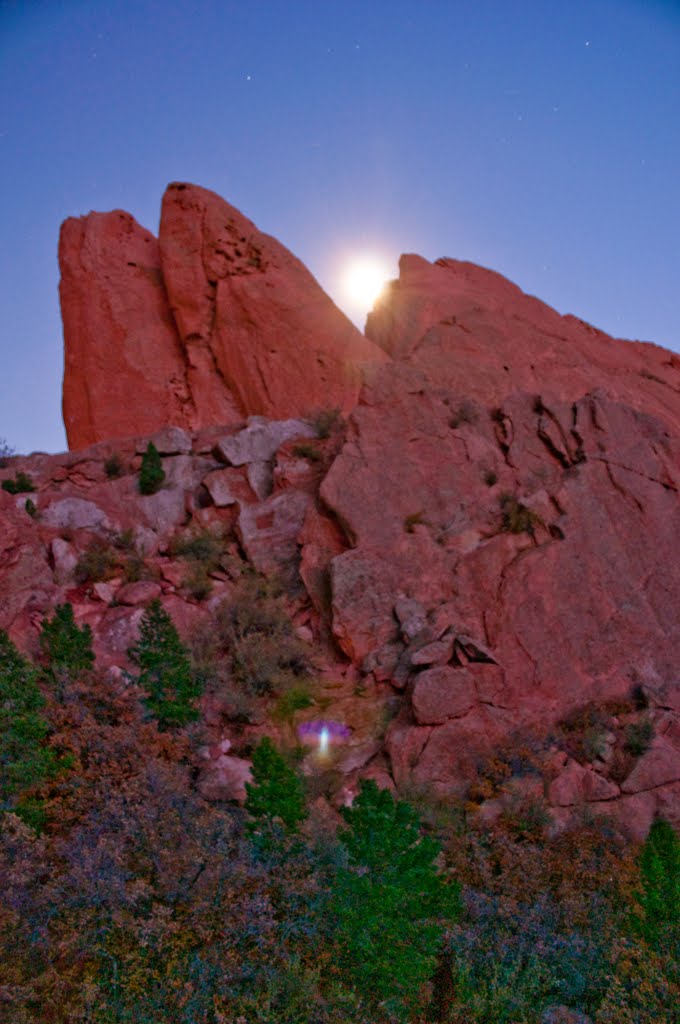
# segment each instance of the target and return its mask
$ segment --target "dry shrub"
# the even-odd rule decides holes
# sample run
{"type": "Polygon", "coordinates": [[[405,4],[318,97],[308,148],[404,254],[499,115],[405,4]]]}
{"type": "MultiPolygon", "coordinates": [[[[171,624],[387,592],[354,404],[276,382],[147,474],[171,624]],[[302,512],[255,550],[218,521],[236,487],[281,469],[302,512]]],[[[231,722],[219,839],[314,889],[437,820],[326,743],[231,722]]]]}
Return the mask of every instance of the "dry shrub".
{"type": "Polygon", "coordinates": [[[290,688],[295,682],[309,673],[310,666],[307,648],[296,636],[284,605],[283,596],[275,583],[260,576],[248,572],[238,582],[233,599],[224,602],[216,614],[216,629],[222,645],[229,654],[233,679],[248,693],[257,696],[273,693],[280,693],[290,688]]]}

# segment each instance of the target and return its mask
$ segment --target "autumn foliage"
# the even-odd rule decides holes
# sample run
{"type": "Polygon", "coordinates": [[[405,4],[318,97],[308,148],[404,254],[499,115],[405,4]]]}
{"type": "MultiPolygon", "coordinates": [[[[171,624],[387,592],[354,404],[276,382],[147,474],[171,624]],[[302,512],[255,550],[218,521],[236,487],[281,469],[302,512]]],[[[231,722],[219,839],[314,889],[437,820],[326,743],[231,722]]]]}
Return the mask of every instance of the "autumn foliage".
{"type": "Polygon", "coordinates": [[[138,673],[112,678],[93,668],[90,638],[64,606],[43,625],[43,665],[35,666],[0,633],[0,962],[0,1020],[20,1024],[159,1024],[382,1024],[431,1020],[460,1024],[540,1024],[576,1013],[593,1024],[677,1024],[680,986],[677,913],[680,866],[678,838],[667,823],[657,822],[641,850],[632,849],[610,826],[592,820],[550,839],[544,830],[516,830],[506,820],[487,830],[469,828],[460,814],[434,815],[424,802],[418,809],[365,782],[340,827],[304,800],[305,785],[290,759],[267,738],[252,750],[253,776],[245,806],[207,802],[193,781],[201,733],[199,687],[185,649],[166,613],[150,605],[134,652],[138,673]]]}

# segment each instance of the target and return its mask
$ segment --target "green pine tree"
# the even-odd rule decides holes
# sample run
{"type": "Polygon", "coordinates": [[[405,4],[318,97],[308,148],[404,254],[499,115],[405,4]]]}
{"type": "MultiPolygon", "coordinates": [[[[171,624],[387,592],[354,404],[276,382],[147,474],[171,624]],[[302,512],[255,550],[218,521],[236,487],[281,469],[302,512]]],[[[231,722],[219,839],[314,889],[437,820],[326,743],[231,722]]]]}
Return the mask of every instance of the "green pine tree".
{"type": "Polygon", "coordinates": [[[169,615],[163,608],[159,600],[155,599],[148,605],[140,624],[140,636],[138,644],[128,652],[131,659],[141,670],[137,683],[148,693],[145,703],[163,728],[182,726],[198,717],[195,701],[200,694],[200,687],[192,672],[188,653],[169,615]]]}
{"type": "Polygon", "coordinates": [[[85,671],[92,670],[96,658],[92,649],[92,632],[89,624],[79,628],[75,623],[72,604],[66,603],[56,606],[52,619],[45,619],[41,626],[40,645],[46,658],[48,674],[55,680],[61,680],[65,677],[72,680],[85,671]]]}
{"type": "Polygon", "coordinates": [[[347,851],[348,865],[338,871],[332,900],[339,950],[339,965],[348,984],[391,1019],[404,1020],[421,1009],[423,988],[435,972],[446,925],[454,920],[460,909],[458,887],[446,881],[436,870],[434,862],[440,851],[438,841],[422,835],[418,815],[409,805],[394,798],[370,780],[364,782],[352,807],[342,810],[349,827],[339,833],[347,851]]]}
{"type": "Polygon", "coordinates": [[[271,843],[277,824],[287,833],[296,833],[307,814],[302,787],[298,776],[277,750],[269,737],[264,737],[253,753],[252,783],[246,783],[247,796],[245,807],[251,818],[249,829],[251,836],[259,836],[265,847],[271,843]]]}
{"type": "Polygon", "coordinates": [[[635,921],[636,929],[651,946],[658,949],[672,947],[680,949],[680,839],[671,825],[663,819],[657,819],[652,825],[641,852],[639,865],[641,886],[638,898],[640,912],[635,921]]]}
{"type": "Polygon", "coordinates": [[[151,495],[157,492],[162,485],[165,478],[165,474],[159,453],[154,444],[150,441],[144,454],[143,454],[138,483],[140,493],[144,495],[151,495]]]}
{"type": "Polygon", "coordinates": [[[55,776],[62,765],[56,753],[46,745],[49,729],[48,723],[41,713],[45,702],[37,684],[37,672],[29,662],[22,657],[5,632],[0,631],[0,810],[12,810],[30,824],[37,825],[42,818],[40,801],[31,797],[30,789],[55,776]]]}

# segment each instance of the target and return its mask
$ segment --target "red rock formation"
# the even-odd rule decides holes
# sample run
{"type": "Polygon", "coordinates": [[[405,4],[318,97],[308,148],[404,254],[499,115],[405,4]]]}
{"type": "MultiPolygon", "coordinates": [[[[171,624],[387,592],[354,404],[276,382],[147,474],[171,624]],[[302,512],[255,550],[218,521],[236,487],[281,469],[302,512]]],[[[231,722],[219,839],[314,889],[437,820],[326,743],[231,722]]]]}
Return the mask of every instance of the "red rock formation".
{"type": "Polygon", "coordinates": [[[390,354],[420,368],[431,381],[487,406],[498,405],[511,391],[525,391],[571,402],[597,387],[604,387],[611,396],[623,399],[634,408],[653,413],[680,429],[680,407],[677,396],[680,385],[680,356],[646,342],[619,342],[574,316],[562,316],[497,273],[475,265],[451,259],[441,259],[431,264],[420,256],[406,255],[400,259],[400,277],[386,288],[366,323],[366,335],[390,354]]]}
{"type": "Polygon", "coordinates": [[[160,269],[160,260],[157,240],[127,213],[116,211],[65,220],[60,233],[59,258],[61,273],[60,292],[65,344],[63,412],[69,446],[76,449],[105,439],[150,433],[168,423],[189,425],[194,417],[181,344],[168,307],[160,269]]]}
{"type": "Polygon", "coordinates": [[[159,244],[128,215],[119,211],[67,220],[62,227],[59,256],[62,276],[60,288],[65,343],[64,416],[69,447],[73,450],[104,439],[146,434],[170,423],[195,429],[215,424],[237,423],[252,413],[283,419],[337,406],[346,412],[356,404],[363,365],[387,361],[383,352],[360,334],[295,257],[214,193],[191,185],[172,184],[164,194],[159,244]]]}
{"type": "MultiPolygon", "coordinates": [[[[580,705],[627,699],[640,686],[659,716],[673,704],[680,632],[673,610],[680,591],[680,562],[675,538],[680,527],[680,406],[677,358],[656,346],[618,342],[570,317],[564,318],[489,271],[446,260],[432,266],[417,257],[405,257],[401,275],[370,317],[366,332],[400,360],[378,372],[352,416],[346,443],[321,486],[321,498],[346,531],[349,550],[330,559],[334,633],[342,648],[359,664],[407,692],[407,703],[388,737],[395,778],[433,787],[443,794],[463,790],[481,758],[503,739],[523,731],[548,730],[580,705]],[[453,635],[453,652],[439,668],[427,668],[434,643],[448,650],[453,635]]],[[[680,775],[680,749],[673,747],[661,774],[650,752],[650,771],[659,786],[680,775]]]]}
{"type": "Polygon", "coordinates": [[[214,193],[196,186],[172,183],[164,194],[160,228],[160,245],[163,273],[171,306],[191,365],[196,367],[197,384],[191,393],[201,394],[198,381],[219,374],[244,411],[279,419],[304,414],[314,409],[339,407],[347,413],[357,402],[362,364],[385,360],[380,350],[367,340],[335,306],[301,262],[273,238],[258,231],[254,224],[214,193]]]}
{"type": "MultiPolygon", "coordinates": [[[[185,530],[216,529],[229,538],[231,557],[283,575],[296,602],[296,628],[318,647],[338,689],[329,689],[330,714],[354,728],[340,801],[362,775],[401,788],[415,787],[480,802],[480,819],[489,821],[519,800],[543,800],[558,827],[588,808],[615,816],[640,837],[658,812],[680,826],[680,628],[676,612],[680,599],[680,359],[654,345],[616,341],[572,317],[563,317],[492,272],[448,259],[432,264],[404,256],[400,274],[369,318],[367,333],[392,359],[374,368],[346,425],[327,439],[315,437],[310,422],[253,418],[245,430],[234,424],[247,409],[288,417],[304,402],[351,407],[356,400],[356,367],[368,357],[380,362],[293,257],[210,192],[173,185],[165,197],[161,230],[161,262],[178,334],[168,313],[154,241],[123,214],[98,215],[65,225],[62,241],[68,331],[82,348],[80,368],[72,342],[66,377],[77,430],[123,429],[102,389],[103,369],[131,389],[136,324],[147,323],[153,351],[174,353],[165,371],[183,381],[182,401],[157,396],[150,380],[145,415],[162,408],[162,426],[233,420],[230,429],[193,434],[177,429],[154,435],[166,469],[166,486],[154,496],[139,496],[134,475],[147,441],[119,443],[125,475],[110,482],[103,472],[104,447],[71,456],[14,461],[35,478],[38,519],[27,515],[24,495],[0,494],[0,626],[30,645],[41,617],[59,600],[73,598],[79,620],[92,624],[102,665],[122,666],[142,613],[138,603],[153,591],[186,629],[209,617],[213,608],[194,599],[171,542],[185,530]],[[74,588],[74,565],[91,541],[130,529],[155,581],[126,586],[121,578],[74,588]],[[507,776],[500,789],[476,788],[485,758],[507,756],[507,776]],[[376,745],[377,723],[388,701],[395,712],[383,743],[376,745]],[[518,744],[530,747],[533,775],[514,770],[518,744]],[[88,340],[96,329],[121,343],[94,350],[88,340]],[[83,369],[82,405],[73,384],[83,369]],[[352,354],[343,377],[342,351],[352,354]]],[[[212,575],[212,603],[233,593],[228,561],[212,575]]],[[[226,791],[228,760],[213,764],[215,793],[226,791]]]]}

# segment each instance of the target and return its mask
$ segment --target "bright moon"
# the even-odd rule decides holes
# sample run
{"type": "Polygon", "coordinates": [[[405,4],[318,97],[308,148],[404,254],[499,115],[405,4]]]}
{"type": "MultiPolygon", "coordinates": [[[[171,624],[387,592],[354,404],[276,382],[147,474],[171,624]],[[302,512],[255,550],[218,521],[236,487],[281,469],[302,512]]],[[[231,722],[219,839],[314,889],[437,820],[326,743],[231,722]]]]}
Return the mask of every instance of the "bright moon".
{"type": "Polygon", "coordinates": [[[374,257],[362,257],[354,260],[347,266],[343,278],[343,285],[348,301],[357,307],[370,308],[378,297],[390,276],[390,270],[386,262],[374,257]]]}

